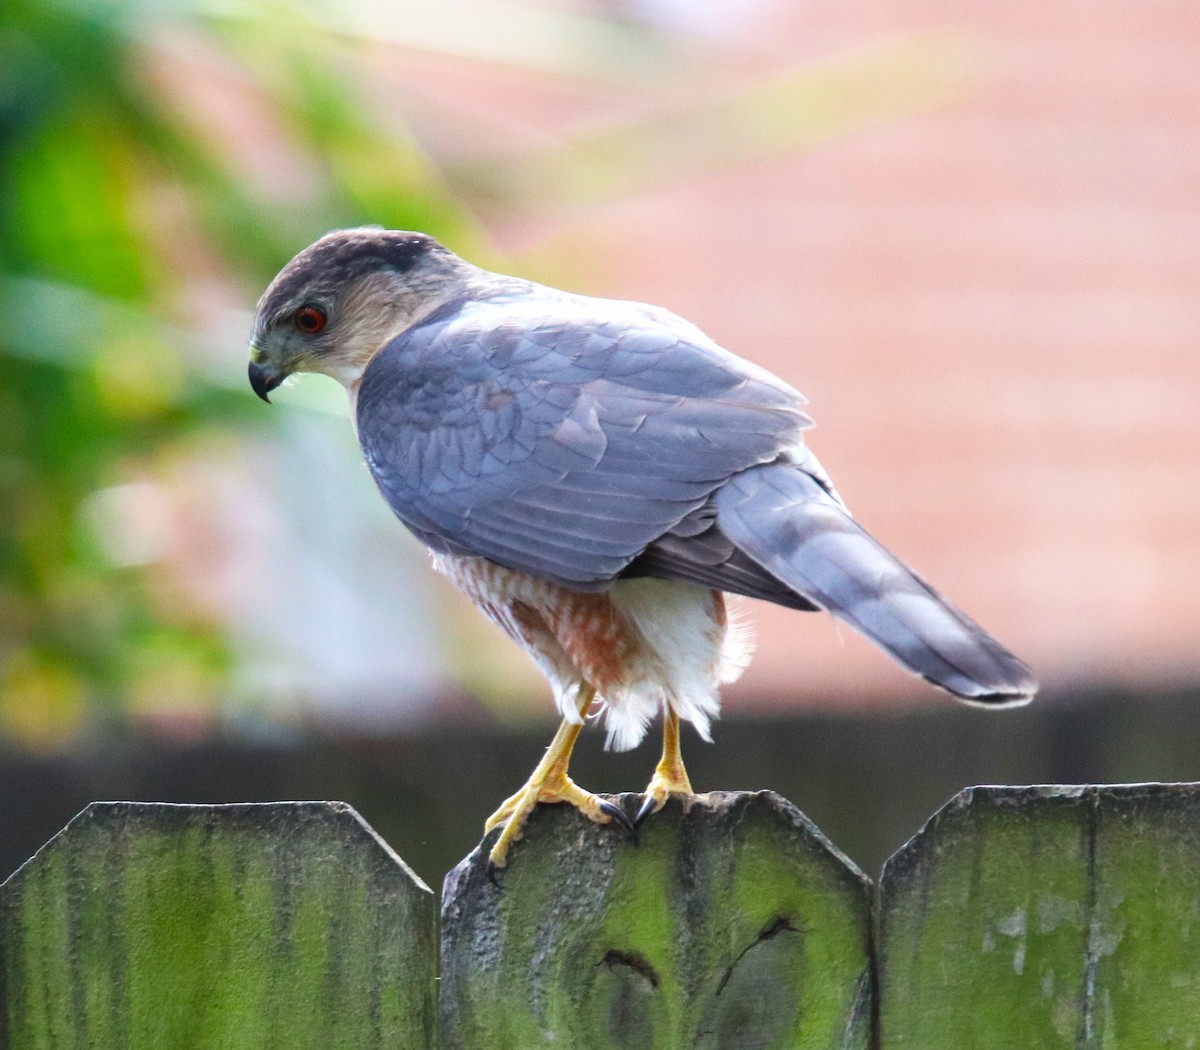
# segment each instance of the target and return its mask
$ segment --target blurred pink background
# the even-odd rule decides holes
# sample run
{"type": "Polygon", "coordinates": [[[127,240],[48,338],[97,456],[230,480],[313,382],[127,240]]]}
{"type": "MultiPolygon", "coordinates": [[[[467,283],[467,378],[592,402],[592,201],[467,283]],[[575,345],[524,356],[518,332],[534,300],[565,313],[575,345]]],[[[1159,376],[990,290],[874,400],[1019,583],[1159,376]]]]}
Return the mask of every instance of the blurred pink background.
{"type": "MultiPolygon", "coordinates": [[[[680,15],[674,67],[663,81],[583,92],[484,65],[389,56],[389,98],[434,137],[452,112],[496,150],[571,136],[620,115],[671,111],[815,63],[925,33],[947,97],[924,111],[845,133],[797,155],[724,162],[708,173],[655,169],[651,182],[613,200],[491,220],[498,240],[520,250],[523,272],[549,279],[574,270],[573,289],[663,304],[692,320],[732,350],[770,367],[808,395],[817,427],[810,440],[860,520],[942,590],[1032,663],[1048,686],[1196,681],[1200,667],[1200,416],[1200,10],[1181,3],[1043,3],[759,4],[744,21],[730,3],[701,31],[680,15]]],[[[901,675],[868,645],[830,621],[746,603],[759,633],[759,653],[730,702],[808,704],[936,699],[936,693],[901,675]]],[[[478,139],[457,147],[467,156],[482,150],[478,139]]]]}

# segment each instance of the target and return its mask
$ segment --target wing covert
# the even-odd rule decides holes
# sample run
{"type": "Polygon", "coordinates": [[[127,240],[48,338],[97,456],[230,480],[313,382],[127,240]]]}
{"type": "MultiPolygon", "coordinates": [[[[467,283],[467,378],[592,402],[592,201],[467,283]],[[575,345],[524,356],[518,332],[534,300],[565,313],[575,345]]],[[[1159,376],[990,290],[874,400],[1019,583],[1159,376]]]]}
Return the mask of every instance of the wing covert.
{"type": "Polygon", "coordinates": [[[359,436],[370,471],[395,513],[434,550],[482,556],[501,565],[580,589],[602,589],[654,541],[695,510],[732,474],[794,448],[809,421],[800,408],[803,399],[781,381],[726,352],[674,316],[635,304],[588,299],[523,285],[517,294],[453,304],[396,338],[374,357],[364,374],[356,404],[359,436]]]}

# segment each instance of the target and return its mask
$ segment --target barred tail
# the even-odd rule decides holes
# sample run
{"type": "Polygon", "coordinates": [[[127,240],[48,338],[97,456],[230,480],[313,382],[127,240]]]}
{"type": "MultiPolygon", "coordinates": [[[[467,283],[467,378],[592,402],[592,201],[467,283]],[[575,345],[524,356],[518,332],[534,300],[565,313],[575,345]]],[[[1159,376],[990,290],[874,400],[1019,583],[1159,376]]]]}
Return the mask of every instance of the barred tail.
{"type": "Polygon", "coordinates": [[[754,561],[789,588],[842,619],[891,654],[908,669],[966,701],[993,707],[1028,703],[1038,688],[1029,668],[959,610],[945,600],[856,523],[842,505],[812,476],[796,465],[777,463],[752,468],[733,477],[716,495],[717,521],[721,532],[754,561]]]}

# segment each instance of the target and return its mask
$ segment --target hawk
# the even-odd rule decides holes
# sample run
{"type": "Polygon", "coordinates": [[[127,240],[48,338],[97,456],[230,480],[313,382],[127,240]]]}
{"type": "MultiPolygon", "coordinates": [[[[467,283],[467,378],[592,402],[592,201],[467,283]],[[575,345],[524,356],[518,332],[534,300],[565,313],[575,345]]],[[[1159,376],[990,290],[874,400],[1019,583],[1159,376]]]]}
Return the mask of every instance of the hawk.
{"type": "Polygon", "coordinates": [[[750,596],[798,610],[827,610],[875,642],[905,667],[967,702],[996,708],[1028,702],[1038,688],[1028,668],[915,574],[855,522],[805,441],[805,398],[781,379],[723,349],[690,323],[656,306],[582,296],[477,268],[426,235],[371,227],[331,232],[295,256],[274,279],[257,305],[251,340],[250,385],[263,400],[292,372],[321,372],[343,383],[369,471],[394,513],[432,552],[434,565],[531,656],[550,682],[563,721],[548,751],[526,784],[490,817],[486,830],[503,825],[489,857],[499,869],[538,802],[568,802],[596,822],[635,826],[673,795],[692,791],[680,752],[680,724],[689,721],[705,740],[718,709],[717,687],[738,677],[749,652],[727,609],[726,594],[750,596]],[[568,776],[569,757],[585,718],[594,709],[604,717],[610,747],[633,748],[661,709],[664,717],[663,751],[636,818],[576,785],[568,776]]]}

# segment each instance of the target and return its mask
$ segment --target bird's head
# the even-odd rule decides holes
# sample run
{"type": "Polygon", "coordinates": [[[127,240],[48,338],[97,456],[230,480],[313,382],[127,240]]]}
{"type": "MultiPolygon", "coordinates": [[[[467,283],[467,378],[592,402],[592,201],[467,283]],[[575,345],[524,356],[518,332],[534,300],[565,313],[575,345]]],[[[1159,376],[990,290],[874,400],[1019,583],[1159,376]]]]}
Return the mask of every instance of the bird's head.
{"type": "Polygon", "coordinates": [[[305,371],[326,373],[352,388],[373,355],[392,338],[462,289],[473,268],[425,234],[368,227],[331,232],[296,255],[275,277],[257,305],[251,337],[249,376],[251,387],[263,399],[291,373],[305,371]]]}

